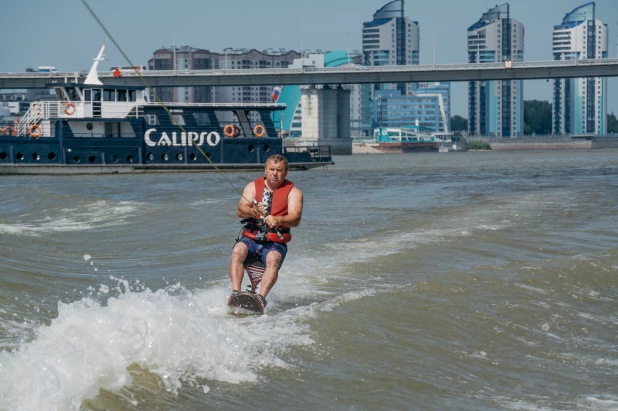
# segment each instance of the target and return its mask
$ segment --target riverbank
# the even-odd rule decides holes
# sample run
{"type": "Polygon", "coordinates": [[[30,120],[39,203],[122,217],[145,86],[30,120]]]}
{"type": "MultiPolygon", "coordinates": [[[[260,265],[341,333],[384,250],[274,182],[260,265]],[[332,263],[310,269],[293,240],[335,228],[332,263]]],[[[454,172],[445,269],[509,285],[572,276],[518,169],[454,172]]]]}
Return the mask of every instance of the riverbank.
{"type": "MultiPolygon", "coordinates": [[[[562,136],[552,136],[548,137],[499,138],[477,137],[473,137],[454,143],[446,143],[441,146],[439,152],[468,151],[473,151],[466,148],[474,143],[485,143],[489,144],[488,150],[495,151],[518,151],[585,150],[612,149],[618,148],[618,136],[584,136],[580,137],[562,136]]],[[[403,154],[402,150],[388,150],[376,143],[359,142],[352,145],[352,154],[382,154],[386,153],[397,154],[403,154]]],[[[438,152],[436,149],[431,152],[438,152]]]]}
{"type": "Polygon", "coordinates": [[[516,151],[559,150],[588,150],[599,149],[618,148],[618,136],[551,136],[547,137],[534,137],[512,138],[490,138],[474,137],[468,138],[468,141],[478,141],[489,142],[492,151],[516,151]]]}

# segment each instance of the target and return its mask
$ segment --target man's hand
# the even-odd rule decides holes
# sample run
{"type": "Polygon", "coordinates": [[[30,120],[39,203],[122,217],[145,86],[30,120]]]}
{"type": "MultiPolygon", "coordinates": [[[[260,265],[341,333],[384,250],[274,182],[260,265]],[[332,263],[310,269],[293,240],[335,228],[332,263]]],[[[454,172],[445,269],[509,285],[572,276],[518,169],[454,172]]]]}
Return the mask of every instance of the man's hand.
{"type": "Polygon", "coordinates": [[[253,200],[254,210],[255,214],[255,218],[260,219],[260,217],[266,217],[266,211],[264,208],[264,204],[260,203],[259,203],[255,200],[253,200]]]}
{"type": "Polygon", "coordinates": [[[264,221],[269,228],[273,228],[277,225],[277,221],[276,217],[270,215],[266,217],[264,217],[264,221]]]}
{"type": "Polygon", "coordinates": [[[266,211],[262,203],[256,203],[255,206],[257,212],[256,217],[257,217],[261,216],[266,217],[266,211]]]}

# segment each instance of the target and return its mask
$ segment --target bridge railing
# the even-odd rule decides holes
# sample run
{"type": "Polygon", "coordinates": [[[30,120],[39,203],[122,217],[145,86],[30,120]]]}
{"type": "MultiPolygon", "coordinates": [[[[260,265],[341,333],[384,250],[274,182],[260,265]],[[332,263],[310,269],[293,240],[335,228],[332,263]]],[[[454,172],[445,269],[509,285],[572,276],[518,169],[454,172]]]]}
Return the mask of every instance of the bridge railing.
{"type": "MultiPolygon", "coordinates": [[[[402,65],[368,66],[359,65],[319,68],[312,67],[294,68],[246,69],[220,69],[198,70],[147,70],[140,73],[143,77],[206,76],[217,76],[222,75],[231,76],[289,74],[316,73],[340,73],[347,72],[352,73],[360,71],[379,72],[439,71],[492,70],[500,69],[509,70],[509,68],[505,68],[503,62],[496,63],[477,63],[414,65],[402,65]]],[[[585,66],[601,66],[618,64],[618,59],[595,59],[548,61],[524,62],[512,62],[512,68],[524,69],[529,68],[543,68],[585,66]]],[[[60,78],[71,79],[86,76],[79,73],[63,73],[12,72],[8,73],[0,73],[0,77],[50,78],[56,80],[60,78]]],[[[113,73],[109,71],[99,71],[99,76],[106,78],[113,77],[113,73]]],[[[132,70],[122,74],[123,77],[136,77],[139,75],[132,70]]]]}

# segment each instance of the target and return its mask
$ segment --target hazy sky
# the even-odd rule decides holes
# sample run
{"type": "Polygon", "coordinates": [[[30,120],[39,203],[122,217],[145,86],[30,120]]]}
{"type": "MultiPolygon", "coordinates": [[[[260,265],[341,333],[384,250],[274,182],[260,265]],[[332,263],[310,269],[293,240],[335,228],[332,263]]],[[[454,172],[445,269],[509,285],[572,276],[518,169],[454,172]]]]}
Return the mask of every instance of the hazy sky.
{"type": "MultiPolygon", "coordinates": [[[[221,52],[225,47],[265,49],[269,48],[338,50],[361,50],[361,23],[372,20],[373,14],[388,0],[87,0],[109,31],[135,64],[145,64],[157,48],[186,45],[221,52]]],[[[0,72],[22,71],[26,68],[52,64],[60,71],[75,71],[88,70],[106,35],[79,0],[0,0],[1,33],[0,52],[0,72]]],[[[478,0],[444,0],[418,1],[408,0],[405,5],[407,16],[421,25],[420,64],[432,64],[435,55],[435,63],[462,63],[467,61],[467,28],[478,20],[485,11],[497,3],[478,0]]],[[[553,25],[560,24],[566,13],[583,4],[587,0],[511,0],[511,17],[521,21],[525,28],[525,61],[551,60],[552,36],[553,25]]],[[[609,57],[616,58],[618,26],[618,0],[597,0],[597,17],[610,27],[609,57]]],[[[524,82],[524,99],[551,100],[551,83],[544,80],[524,82]]],[[[467,117],[467,83],[452,83],[453,113],[467,117]]],[[[101,64],[101,68],[128,64],[108,40],[107,61],[101,64]]],[[[618,78],[611,78],[608,89],[609,112],[618,113],[618,78]]]]}

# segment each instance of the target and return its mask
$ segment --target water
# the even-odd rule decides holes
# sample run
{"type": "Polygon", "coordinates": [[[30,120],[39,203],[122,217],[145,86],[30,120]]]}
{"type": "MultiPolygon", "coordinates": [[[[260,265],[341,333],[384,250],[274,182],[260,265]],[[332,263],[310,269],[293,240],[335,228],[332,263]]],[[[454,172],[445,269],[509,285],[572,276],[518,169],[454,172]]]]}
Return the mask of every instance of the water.
{"type": "MultiPolygon", "coordinates": [[[[239,196],[218,174],[46,177],[1,177],[0,210],[0,410],[109,410],[192,409],[391,410],[618,410],[618,302],[618,222],[618,150],[572,152],[475,152],[455,154],[360,155],[336,158],[336,165],[326,170],[290,173],[290,177],[305,193],[305,211],[264,317],[234,317],[226,312],[225,300],[230,288],[227,271],[232,243],[240,228],[234,212],[239,196]]],[[[257,173],[227,173],[239,190],[257,173]]]]}

